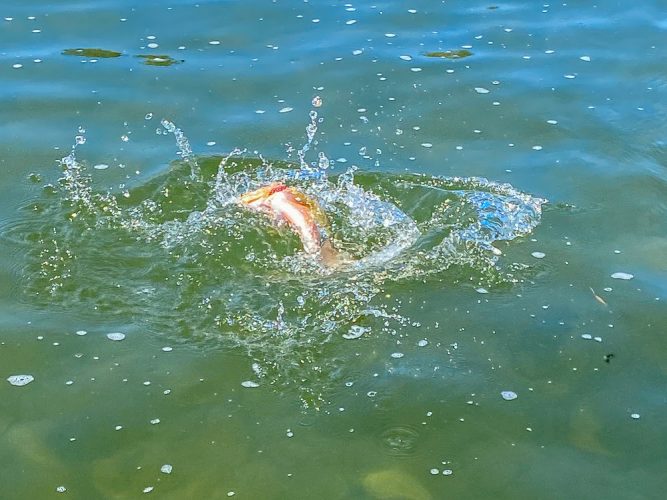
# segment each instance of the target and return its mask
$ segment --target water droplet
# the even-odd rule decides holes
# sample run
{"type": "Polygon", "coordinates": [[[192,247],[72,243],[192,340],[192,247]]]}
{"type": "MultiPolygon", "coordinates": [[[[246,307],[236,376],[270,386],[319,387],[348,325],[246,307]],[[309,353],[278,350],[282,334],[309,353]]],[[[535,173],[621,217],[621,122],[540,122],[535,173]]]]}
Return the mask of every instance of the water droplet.
{"type": "Polygon", "coordinates": [[[343,338],[348,340],[357,339],[361,337],[365,333],[372,329],[369,327],[364,327],[357,325],[352,325],[347,333],[342,335],[343,338]]]}

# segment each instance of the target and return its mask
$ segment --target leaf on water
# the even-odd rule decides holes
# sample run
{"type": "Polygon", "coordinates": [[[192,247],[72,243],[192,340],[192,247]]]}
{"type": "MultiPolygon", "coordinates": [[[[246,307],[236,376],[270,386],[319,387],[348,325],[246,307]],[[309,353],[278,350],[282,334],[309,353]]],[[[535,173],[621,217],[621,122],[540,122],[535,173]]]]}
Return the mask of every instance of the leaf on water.
{"type": "Polygon", "coordinates": [[[605,306],[609,306],[608,305],[604,299],[598,295],[596,293],[592,287],[589,287],[589,288],[593,295],[596,301],[605,306]]]}
{"type": "Polygon", "coordinates": [[[72,49],[66,49],[62,51],[62,54],[65,55],[85,57],[96,58],[112,58],[121,56],[123,54],[120,52],[96,48],[74,48],[72,49]]]}
{"type": "Polygon", "coordinates": [[[147,65],[158,66],[170,66],[175,64],[179,64],[184,62],[184,60],[178,60],[171,57],[167,55],[137,55],[136,57],[144,59],[144,63],[147,65]]]}
{"type": "Polygon", "coordinates": [[[424,55],[427,57],[438,58],[455,59],[459,59],[471,56],[474,54],[470,51],[465,49],[453,49],[455,50],[438,51],[426,52],[424,55]]]}

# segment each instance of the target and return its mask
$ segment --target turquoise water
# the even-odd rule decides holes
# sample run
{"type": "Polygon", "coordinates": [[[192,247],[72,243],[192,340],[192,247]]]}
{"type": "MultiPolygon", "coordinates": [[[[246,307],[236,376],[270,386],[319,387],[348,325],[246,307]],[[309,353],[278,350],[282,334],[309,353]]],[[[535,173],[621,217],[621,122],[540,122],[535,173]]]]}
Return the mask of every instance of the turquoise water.
{"type": "Polygon", "coordinates": [[[1,133],[0,234],[0,457],[3,498],[134,498],[145,494],[166,498],[659,498],[666,485],[664,328],[667,323],[665,91],[664,5],[657,1],[583,3],[390,2],[370,4],[335,2],[8,2],[0,8],[1,133]],[[236,204],[239,193],[276,179],[296,185],[318,200],[330,217],[332,239],[354,262],[332,273],[303,256],[297,236],[236,204]],[[3,379],[30,374],[35,380],[21,387],[3,379]]]}

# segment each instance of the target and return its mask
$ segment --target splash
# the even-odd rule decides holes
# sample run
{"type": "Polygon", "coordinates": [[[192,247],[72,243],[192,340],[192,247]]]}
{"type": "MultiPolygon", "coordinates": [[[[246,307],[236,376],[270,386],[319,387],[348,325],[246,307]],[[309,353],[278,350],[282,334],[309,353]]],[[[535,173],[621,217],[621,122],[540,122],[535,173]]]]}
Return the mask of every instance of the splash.
{"type": "Polygon", "coordinates": [[[395,311],[389,312],[380,298],[382,290],[394,283],[406,288],[421,286],[429,277],[454,283],[465,280],[489,288],[509,280],[499,264],[498,243],[526,235],[539,223],[543,200],[521,193],[511,186],[477,178],[444,178],[410,174],[393,175],[358,171],[355,167],[335,176],[324,152],[309,164],[306,158],[313,147],[320,117],[313,109],[298,164],[248,156],[240,149],[223,156],[195,156],[184,133],[170,121],[162,120],[164,129],[175,137],[181,156],[165,173],[119,194],[94,189],[94,177],[84,161],[77,160],[78,148],[86,142],[82,132],[71,152],[60,161],[63,174],[57,186],[48,186],[25,225],[18,229],[26,235],[29,281],[26,288],[34,300],[87,310],[144,323],[148,330],[183,339],[197,339],[248,352],[256,377],[268,382],[298,385],[304,401],[315,402],[337,369],[337,360],[327,354],[333,344],[399,328],[408,320],[395,311]],[[238,202],[239,195],[271,182],[286,182],[318,201],[329,217],[328,238],[346,256],[348,264],[331,271],[302,251],[299,239],[287,228],[274,226],[266,217],[243,209],[238,202]]]}

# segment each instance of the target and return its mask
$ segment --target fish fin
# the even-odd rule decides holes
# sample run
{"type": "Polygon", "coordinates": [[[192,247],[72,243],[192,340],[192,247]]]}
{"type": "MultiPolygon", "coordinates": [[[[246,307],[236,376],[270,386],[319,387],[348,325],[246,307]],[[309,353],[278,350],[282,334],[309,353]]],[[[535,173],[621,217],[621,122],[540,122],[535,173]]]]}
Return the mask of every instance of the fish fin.
{"type": "Polygon", "coordinates": [[[325,240],[322,244],[320,250],[320,257],[323,264],[327,267],[335,267],[339,266],[342,262],[340,253],[333,245],[330,240],[325,240]]]}

